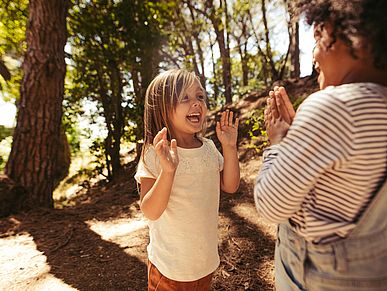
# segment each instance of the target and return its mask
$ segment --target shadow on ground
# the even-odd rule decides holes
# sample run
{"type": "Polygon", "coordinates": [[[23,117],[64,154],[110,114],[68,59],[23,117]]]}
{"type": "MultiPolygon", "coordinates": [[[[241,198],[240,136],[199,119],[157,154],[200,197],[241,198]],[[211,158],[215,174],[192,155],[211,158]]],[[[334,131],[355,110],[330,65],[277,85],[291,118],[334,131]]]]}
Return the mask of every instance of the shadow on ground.
{"type": "Polygon", "coordinates": [[[239,192],[235,194],[231,194],[223,193],[221,198],[220,215],[220,243],[219,252],[221,259],[221,264],[215,276],[214,285],[214,290],[261,290],[265,291],[274,290],[273,271],[273,264],[275,240],[271,232],[255,223],[260,219],[256,212],[252,195],[252,190],[249,184],[242,180],[239,192]]]}
{"type": "Polygon", "coordinates": [[[117,219],[125,219],[129,221],[138,213],[137,201],[138,197],[135,184],[127,178],[113,184],[100,187],[90,188],[77,206],[61,209],[39,209],[10,217],[1,221],[0,228],[1,238],[26,232],[32,236],[38,250],[46,256],[51,274],[65,283],[81,291],[98,290],[146,290],[146,274],[147,270],[144,261],[125,252],[125,248],[115,243],[102,239],[100,235],[90,229],[90,225],[85,222],[92,220],[105,221],[117,219]],[[15,220],[19,223],[10,223],[15,220]]]}

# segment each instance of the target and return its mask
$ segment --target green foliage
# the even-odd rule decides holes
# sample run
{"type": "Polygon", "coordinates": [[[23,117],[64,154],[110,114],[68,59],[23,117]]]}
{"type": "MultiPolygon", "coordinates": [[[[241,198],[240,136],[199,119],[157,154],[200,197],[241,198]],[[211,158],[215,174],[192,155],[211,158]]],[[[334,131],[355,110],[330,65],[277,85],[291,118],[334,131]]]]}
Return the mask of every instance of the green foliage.
{"type": "MultiPolygon", "coordinates": [[[[159,61],[157,56],[162,40],[159,30],[165,24],[162,15],[165,4],[148,1],[134,1],[125,0],[116,3],[108,1],[78,1],[70,12],[69,23],[69,31],[72,36],[70,40],[72,44],[72,72],[69,76],[72,84],[68,95],[72,98],[71,102],[85,98],[97,101],[98,106],[102,107],[103,98],[111,102],[120,95],[120,105],[124,104],[123,108],[125,116],[129,118],[128,110],[143,106],[142,102],[143,96],[137,96],[135,91],[137,84],[145,88],[154,76],[159,61]],[[135,83],[134,76],[135,72],[140,75],[136,76],[141,80],[141,84],[135,83]]],[[[129,115],[134,122],[142,121],[142,113],[140,118],[136,115],[129,115]]]]}
{"type": "Polygon", "coordinates": [[[8,136],[0,141],[0,171],[3,171],[9,156],[11,149],[12,140],[12,136],[8,136]]]}
{"type": "Polygon", "coordinates": [[[293,106],[296,111],[298,108],[305,99],[307,96],[307,95],[305,96],[300,96],[294,100],[296,101],[293,102],[293,106]]]}
{"type": "Polygon", "coordinates": [[[105,176],[104,171],[107,167],[106,158],[107,157],[106,153],[106,149],[104,144],[104,140],[102,138],[98,138],[93,141],[91,146],[90,149],[90,153],[92,154],[93,158],[90,162],[94,171],[105,176]]]}
{"type": "Polygon", "coordinates": [[[0,75],[0,95],[4,100],[8,100],[18,98],[22,76],[21,64],[22,58],[26,50],[26,45],[25,34],[28,15],[28,0],[12,1],[0,0],[0,61],[4,62],[4,63],[11,75],[11,79],[7,81],[0,75]]]}
{"type": "Polygon", "coordinates": [[[7,53],[11,53],[14,55],[20,56],[26,49],[25,34],[26,26],[28,15],[28,0],[10,1],[4,0],[0,0],[0,20],[1,18],[0,27],[0,55],[3,55],[7,53]]]}
{"type": "Polygon", "coordinates": [[[11,136],[12,138],[13,132],[13,128],[9,128],[2,125],[0,125],[0,141],[1,141],[5,138],[11,136]]]}
{"type": "MultiPolygon", "coordinates": [[[[264,117],[264,113],[265,107],[264,107],[251,111],[250,115],[246,121],[246,125],[247,125],[249,129],[248,133],[250,137],[252,142],[251,141],[250,147],[256,149],[260,154],[269,144],[267,133],[265,129],[264,117]]],[[[296,98],[292,103],[295,111],[305,99],[307,95],[296,98]]],[[[292,97],[290,96],[290,97],[292,101],[292,97]]]]}
{"type": "Polygon", "coordinates": [[[136,143],[138,140],[136,132],[137,130],[137,126],[135,125],[127,125],[126,127],[125,125],[123,137],[124,141],[131,143],[136,143]]]}
{"type": "Polygon", "coordinates": [[[249,147],[256,149],[255,150],[260,153],[266,148],[268,144],[268,140],[267,133],[265,129],[264,120],[264,108],[258,108],[260,109],[253,110],[250,114],[249,118],[246,121],[246,125],[247,125],[249,129],[248,133],[250,137],[252,142],[249,147]]]}
{"type": "Polygon", "coordinates": [[[8,128],[2,125],[0,125],[0,171],[4,171],[3,170],[8,159],[9,154],[11,150],[11,149],[13,130],[12,128],[8,128]]]}
{"type": "MultiPolygon", "coordinates": [[[[109,159],[117,157],[118,144],[122,142],[125,125],[131,124],[131,134],[130,139],[141,139],[143,132],[143,102],[146,88],[156,73],[160,60],[160,49],[163,39],[160,29],[166,24],[164,14],[167,14],[169,5],[162,2],[125,0],[119,1],[99,1],[76,1],[70,11],[69,22],[70,43],[72,48],[69,75],[68,73],[69,83],[66,87],[66,99],[71,108],[73,104],[82,104],[82,100],[88,99],[96,105],[95,114],[103,116],[107,132],[104,143],[100,140],[95,140],[91,150],[106,161],[99,166],[118,165],[109,159]]],[[[75,109],[70,109],[71,112],[81,112],[81,106],[77,105],[75,109]]],[[[89,123],[94,123],[92,118],[89,123]]]]}

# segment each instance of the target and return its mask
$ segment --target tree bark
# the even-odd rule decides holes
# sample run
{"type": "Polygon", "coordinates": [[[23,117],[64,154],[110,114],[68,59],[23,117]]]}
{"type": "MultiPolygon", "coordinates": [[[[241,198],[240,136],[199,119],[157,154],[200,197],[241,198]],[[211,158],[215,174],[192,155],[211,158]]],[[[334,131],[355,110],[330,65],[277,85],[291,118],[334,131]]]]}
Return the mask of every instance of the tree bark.
{"type": "Polygon", "coordinates": [[[216,14],[215,11],[213,0],[207,0],[206,5],[210,12],[208,16],[213,24],[220,52],[222,65],[222,70],[223,84],[225,88],[225,93],[226,104],[231,104],[232,102],[231,73],[231,69],[230,52],[228,48],[228,44],[226,43],[227,35],[225,38],[225,30],[221,20],[216,14]]]}
{"type": "MultiPolygon", "coordinates": [[[[267,57],[260,46],[260,38],[257,34],[255,30],[253,28],[253,34],[256,40],[257,50],[258,48],[258,54],[261,60],[262,66],[263,76],[265,87],[268,87],[268,66],[267,57]]],[[[247,10],[247,11],[249,19],[250,22],[252,27],[254,28],[254,23],[250,9],[247,10]]]]}
{"type": "Polygon", "coordinates": [[[26,36],[27,50],[23,65],[24,76],[21,85],[20,100],[18,107],[17,125],[14,131],[12,149],[6,166],[5,173],[18,184],[24,187],[28,191],[24,208],[37,207],[53,207],[52,193],[54,188],[55,168],[56,167],[62,115],[62,105],[64,90],[64,80],[66,68],[64,58],[64,48],[67,37],[66,25],[67,1],[57,0],[31,0],[29,7],[29,19],[26,36]]]}
{"type": "MultiPolygon", "coordinates": [[[[197,47],[197,52],[199,59],[201,68],[201,72],[199,75],[201,83],[204,89],[206,89],[205,65],[205,60],[203,50],[201,46],[201,40],[199,36],[199,32],[196,26],[193,27],[193,31],[192,33],[196,43],[197,47]]],[[[195,11],[190,1],[188,1],[188,7],[190,11],[191,19],[193,24],[195,24],[197,20],[194,11],[195,11]]]]}
{"type": "Polygon", "coordinates": [[[123,91],[122,80],[119,68],[115,63],[111,68],[111,79],[112,97],[112,101],[111,108],[114,116],[113,121],[113,133],[112,131],[113,140],[111,156],[112,168],[113,177],[116,177],[119,172],[121,171],[120,154],[121,137],[122,137],[124,130],[124,118],[122,106],[121,104],[122,100],[121,96],[123,91]]]}
{"type": "Polygon", "coordinates": [[[214,82],[212,83],[214,94],[214,98],[215,104],[219,95],[219,90],[217,80],[216,62],[214,54],[214,48],[216,41],[212,42],[211,39],[211,35],[208,31],[208,37],[210,46],[211,56],[212,65],[213,77],[214,82]]]}
{"type": "Polygon", "coordinates": [[[288,26],[289,32],[289,51],[291,63],[290,76],[292,78],[298,78],[300,75],[300,60],[299,37],[299,28],[298,17],[295,16],[294,9],[294,5],[295,4],[290,1],[284,1],[287,3],[287,7],[289,15],[289,22],[288,26]]]}
{"type": "Polygon", "coordinates": [[[266,14],[266,4],[265,0],[261,0],[261,7],[263,19],[264,28],[265,32],[266,52],[266,57],[268,58],[268,62],[270,66],[271,71],[272,81],[276,81],[278,78],[278,73],[275,67],[274,60],[273,62],[273,57],[270,42],[269,31],[266,14]]]}

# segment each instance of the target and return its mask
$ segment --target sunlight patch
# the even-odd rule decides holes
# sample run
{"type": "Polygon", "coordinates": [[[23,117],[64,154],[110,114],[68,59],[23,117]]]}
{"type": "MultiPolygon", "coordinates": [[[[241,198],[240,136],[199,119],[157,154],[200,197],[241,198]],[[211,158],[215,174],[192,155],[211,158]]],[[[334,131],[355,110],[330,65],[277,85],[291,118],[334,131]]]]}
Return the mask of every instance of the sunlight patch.
{"type": "Polygon", "coordinates": [[[2,258],[0,266],[0,290],[30,290],[34,291],[43,290],[52,290],[53,285],[56,290],[76,290],[59,279],[50,274],[50,268],[47,262],[47,258],[42,252],[38,251],[32,236],[26,233],[14,236],[0,239],[0,251],[2,258]]]}
{"type": "Polygon", "coordinates": [[[242,203],[233,207],[232,210],[235,213],[246,221],[247,221],[246,227],[252,227],[250,226],[256,227],[270,235],[272,239],[275,239],[276,235],[276,225],[272,223],[267,222],[259,216],[254,204],[246,203],[242,203]]]}
{"type": "Polygon", "coordinates": [[[117,220],[106,221],[90,220],[85,222],[88,224],[91,230],[95,232],[101,236],[105,240],[113,240],[118,237],[128,236],[132,233],[142,229],[146,228],[147,224],[145,219],[140,219],[129,221],[126,219],[121,219],[117,220]]]}

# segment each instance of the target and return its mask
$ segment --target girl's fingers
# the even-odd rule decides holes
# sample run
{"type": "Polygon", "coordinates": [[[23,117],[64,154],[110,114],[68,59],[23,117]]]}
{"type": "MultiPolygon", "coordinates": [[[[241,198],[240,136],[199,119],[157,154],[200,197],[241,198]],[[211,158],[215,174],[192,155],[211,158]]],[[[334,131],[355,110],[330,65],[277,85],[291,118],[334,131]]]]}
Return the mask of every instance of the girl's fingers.
{"type": "Polygon", "coordinates": [[[155,144],[154,145],[156,152],[161,153],[162,153],[165,142],[164,140],[160,140],[155,144]]]}
{"type": "Polygon", "coordinates": [[[225,122],[226,116],[225,118],[226,113],[224,112],[222,112],[220,121],[220,125],[222,128],[225,124],[225,122]]]}
{"type": "Polygon", "coordinates": [[[153,141],[153,145],[156,146],[156,144],[158,144],[160,140],[165,140],[166,142],[167,138],[167,130],[165,126],[164,128],[157,133],[153,141]]]}
{"type": "Polygon", "coordinates": [[[155,147],[157,143],[158,145],[158,143],[162,138],[162,136],[164,128],[162,130],[158,132],[154,138],[153,143],[153,144],[155,147]]]}
{"type": "Polygon", "coordinates": [[[176,139],[172,139],[171,142],[171,149],[174,154],[177,155],[177,143],[176,139]]]}
{"type": "Polygon", "coordinates": [[[172,139],[171,142],[171,148],[172,148],[176,149],[177,147],[177,143],[176,139],[172,139]]]}
{"type": "Polygon", "coordinates": [[[216,124],[216,130],[217,134],[220,134],[221,132],[221,123],[218,121],[216,124]]]}
{"type": "Polygon", "coordinates": [[[239,118],[236,118],[235,121],[233,128],[234,126],[237,130],[238,129],[239,123],[239,118]]]}
{"type": "Polygon", "coordinates": [[[229,126],[233,126],[233,112],[231,111],[227,112],[229,113],[228,116],[228,124],[229,126]]]}
{"type": "Polygon", "coordinates": [[[167,140],[167,130],[165,127],[161,130],[162,134],[162,138],[165,140],[167,140]]]}
{"type": "Polygon", "coordinates": [[[221,115],[220,122],[219,120],[216,124],[216,128],[220,130],[224,127],[227,126],[234,127],[234,128],[238,126],[239,122],[239,118],[235,118],[235,123],[234,120],[234,112],[229,110],[227,110],[221,113],[221,115]]]}

